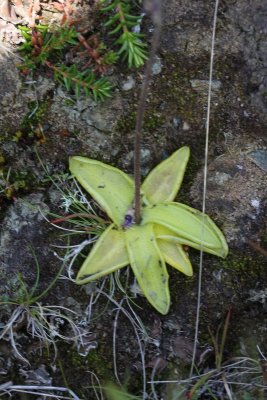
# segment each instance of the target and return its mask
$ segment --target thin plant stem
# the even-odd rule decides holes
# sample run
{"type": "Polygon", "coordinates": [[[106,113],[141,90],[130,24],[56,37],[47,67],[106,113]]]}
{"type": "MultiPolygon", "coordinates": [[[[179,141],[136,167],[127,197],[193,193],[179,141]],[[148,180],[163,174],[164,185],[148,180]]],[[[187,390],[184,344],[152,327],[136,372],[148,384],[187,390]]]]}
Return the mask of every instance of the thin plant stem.
{"type": "MultiPolygon", "coordinates": [[[[204,216],[206,208],[207,177],[208,154],[209,138],[210,115],[211,105],[211,98],[212,84],[213,72],[214,54],[216,31],[217,19],[219,0],[215,0],[215,5],[213,21],[212,37],[211,48],[210,63],[209,76],[208,99],[207,107],[206,124],[205,156],[204,169],[203,186],[202,209],[203,216],[202,229],[201,233],[203,238],[204,232],[204,216]]],[[[193,353],[192,357],[190,373],[190,377],[192,377],[195,364],[196,355],[198,338],[199,328],[200,313],[201,301],[202,279],[203,263],[203,243],[201,243],[199,269],[198,288],[197,311],[196,315],[195,332],[193,353]]]]}
{"type": "Polygon", "coordinates": [[[135,213],[135,223],[138,224],[140,223],[141,215],[141,141],[145,110],[146,97],[150,81],[151,75],[151,71],[156,52],[158,47],[160,35],[161,23],[161,0],[153,0],[151,9],[152,17],[154,25],[154,30],[149,57],[146,66],[144,78],[141,89],[140,97],[137,112],[135,131],[134,152],[134,171],[135,193],[134,203],[135,213]]]}
{"type": "Polygon", "coordinates": [[[228,328],[229,328],[230,320],[232,312],[232,305],[230,305],[228,309],[223,329],[221,343],[220,350],[216,362],[217,360],[217,364],[216,366],[219,371],[221,369],[223,354],[224,349],[227,336],[228,328]]]}

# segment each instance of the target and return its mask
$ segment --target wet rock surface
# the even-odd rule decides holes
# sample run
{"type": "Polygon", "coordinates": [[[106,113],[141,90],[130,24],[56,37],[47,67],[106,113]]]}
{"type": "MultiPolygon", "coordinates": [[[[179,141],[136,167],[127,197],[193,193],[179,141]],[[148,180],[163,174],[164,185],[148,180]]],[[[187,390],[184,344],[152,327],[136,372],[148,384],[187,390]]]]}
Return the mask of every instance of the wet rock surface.
{"type": "MultiPolygon", "coordinates": [[[[213,81],[207,184],[206,211],[222,229],[229,243],[230,255],[225,261],[204,255],[199,344],[197,351],[197,361],[203,370],[214,367],[213,345],[208,327],[215,334],[219,325],[223,324],[230,303],[233,309],[224,355],[225,359],[242,356],[258,358],[257,345],[266,356],[266,188],[267,184],[266,161],[266,25],[267,1],[225,0],[219,5],[213,81]]],[[[6,299],[15,295],[21,279],[31,286],[36,279],[36,260],[29,249],[34,249],[40,268],[40,292],[46,288],[62,265],[65,250],[54,250],[52,244],[66,245],[65,239],[59,238],[58,230],[44,221],[49,210],[64,217],[61,194],[48,177],[60,176],[64,182],[68,168],[68,157],[77,154],[97,159],[122,168],[128,173],[133,174],[133,137],[136,107],[143,71],[120,72],[119,66],[112,76],[115,88],[113,97],[102,104],[82,97],[78,100],[56,85],[52,78],[41,73],[32,79],[23,77],[16,67],[16,59],[9,57],[1,60],[0,89],[0,141],[1,171],[0,215],[1,227],[0,271],[1,277],[0,294],[6,299]],[[42,142],[37,134],[18,133],[26,117],[32,122],[34,133],[40,123],[45,128],[42,142]],[[35,113],[42,107],[44,111],[37,121],[35,113]]],[[[46,351],[35,346],[35,339],[24,324],[15,328],[14,334],[23,356],[32,345],[35,351],[29,351],[30,367],[16,357],[11,345],[7,340],[0,341],[0,384],[9,380],[20,384],[38,383],[61,386],[66,383],[83,398],[96,399],[94,392],[86,387],[93,371],[102,383],[114,379],[114,369],[122,383],[129,378],[129,390],[137,395],[142,393],[142,358],[140,354],[140,337],[145,356],[147,378],[156,377],[160,380],[175,380],[187,377],[192,353],[196,312],[199,256],[198,251],[188,250],[196,274],[189,279],[173,270],[169,270],[172,305],[168,316],[159,316],[139,294],[134,300],[142,309],[135,308],[145,328],[138,337],[130,307],[118,288],[113,292],[114,281],[107,280],[105,285],[79,287],[63,278],[42,301],[46,304],[68,307],[76,312],[76,320],[90,336],[84,341],[85,356],[80,355],[73,343],[57,342],[59,363],[46,351]],[[116,337],[116,350],[114,344],[113,333],[116,337]],[[114,350],[117,356],[114,368],[114,350]],[[97,287],[107,294],[97,292],[97,287]]],[[[214,4],[210,1],[163,1],[164,10],[160,49],[147,102],[142,153],[143,175],[178,147],[188,145],[191,149],[191,156],[184,182],[177,200],[201,209],[202,203],[205,131],[211,37],[214,4]]],[[[2,315],[0,322],[1,329],[17,306],[10,306],[2,315]]],[[[168,385],[159,385],[156,390],[167,399],[168,385]]],[[[67,335],[69,327],[63,320],[60,332],[67,335]]],[[[76,272],[84,258],[79,257],[73,267],[76,272]]],[[[148,31],[153,25],[147,18],[145,25],[148,31]]],[[[75,245],[81,241],[79,237],[70,238],[75,245]]],[[[123,273],[120,279],[124,283],[128,280],[123,273]]],[[[87,255],[89,247],[84,247],[83,256],[87,255]]],[[[146,390],[151,393],[149,384],[146,390]]]]}

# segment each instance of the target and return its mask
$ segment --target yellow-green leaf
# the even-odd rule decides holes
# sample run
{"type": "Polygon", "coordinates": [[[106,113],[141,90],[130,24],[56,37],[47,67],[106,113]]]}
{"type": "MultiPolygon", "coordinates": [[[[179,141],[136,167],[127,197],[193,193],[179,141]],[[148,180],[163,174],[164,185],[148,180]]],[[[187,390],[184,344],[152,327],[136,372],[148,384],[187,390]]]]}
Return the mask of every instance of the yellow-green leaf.
{"type": "Polygon", "coordinates": [[[173,201],[180,188],[190,153],[189,147],[185,146],[175,152],[169,157],[154,168],[149,174],[145,180],[142,185],[142,190],[144,193],[146,198],[151,205],[167,201],[173,201]]]}
{"type": "Polygon", "coordinates": [[[143,211],[142,224],[152,223],[161,225],[175,232],[177,236],[183,238],[210,249],[221,249],[224,255],[226,256],[228,252],[228,246],[222,233],[210,218],[205,213],[204,215],[197,210],[179,203],[169,202],[171,203],[164,203],[158,204],[152,207],[146,207],[143,211]]]}
{"type": "Polygon", "coordinates": [[[124,237],[124,232],[114,229],[114,223],[105,230],[93,247],[78,273],[76,280],[76,283],[83,284],[97,279],[103,276],[113,272],[129,264],[129,260],[124,237]]]}
{"type": "Polygon", "coordinates": [[[155,225],[154,229],[157,240],[162,239],[169,242],[174,242],[182,245],[186,245],[201,251],[201,246],[203,251],[220,257],[224,258],[227,256],[228,248],[225,248],[225,246],[222,246],[217,249],[213,249],[206,247],[184,238],[178,235],[173,231],[160,225],[155,225]]]}
{"type": "Polygon", "coordinates": [[[80,183],[103,209],[117,226],[121,226],[123,224],[125,215],[127,211],[131,206],[134,198],[134,185],[133,181],[129,176],[118,169],[101,162],[83,157],[76,156],[70,158],[70,171],[80,183]]]}
{"type": "Polygon", "coordinates": [[[183,249],[181,245],[174,241],[169,241],[162,239],[157,239],[157,243],[161,253],[168,264],[188,276],[192,276],[193,274],[192,266],[190,261],[188,257],[183,249]]]}
{"type": "Polygon", "coordinates": [[[147,299],[160,313],[165,314],[168,312],[170,304],[170,297],[168,285],[168,274],[164,260],[157,245],[152,224],[147,224],[142,226],[134,226],[125,231],[126,240],[129,257],[132,269],[137,279],[138,283],[147,299]]]}

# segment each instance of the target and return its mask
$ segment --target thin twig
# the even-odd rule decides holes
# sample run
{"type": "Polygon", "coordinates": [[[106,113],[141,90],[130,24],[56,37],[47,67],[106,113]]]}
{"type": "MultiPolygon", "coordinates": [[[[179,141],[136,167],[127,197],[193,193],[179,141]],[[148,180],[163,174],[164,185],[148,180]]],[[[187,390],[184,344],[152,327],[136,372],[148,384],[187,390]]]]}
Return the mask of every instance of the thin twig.
{"type": "Polygon", "coordinates": [[[251,240],[247,240],[246,242],[248,243],[250,247],[251,247],[255,250],[259,252],[264,256],[267,256],[267,250],[266,250],[263,248],[257,243],[251,240]]]}

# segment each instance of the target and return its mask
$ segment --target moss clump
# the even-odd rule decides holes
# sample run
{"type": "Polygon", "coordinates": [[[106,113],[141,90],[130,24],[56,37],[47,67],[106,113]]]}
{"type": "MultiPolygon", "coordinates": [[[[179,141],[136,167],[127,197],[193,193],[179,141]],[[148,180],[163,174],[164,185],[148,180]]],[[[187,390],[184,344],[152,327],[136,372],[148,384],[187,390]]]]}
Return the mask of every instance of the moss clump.
{"type": "Polygon", "coordinates": [[[147,131],[152,132],[156,129],[160,127],[164,122],[164,118],[161,113],[156,112],[152,112],[147,114],[144,121],[144,129],[147,131]]]}
{"type": "Polygon", "coordinates": [[[36,102],[30,102],[28,105],[29,111],[28,115],[24,118],[20,126],[20,129],[23,130],[27,129],[33,125],[40,123],[44,120],[50,104],[50,100],[46,99],[46,100],[39,104],[38,108],[36,109],[36,102]]]}
{"type": "Polygon", "coordinates": [[[264,267],[263,262],[263,258],[262,256],[256,257],[253,255],[247,254],[249,255],[240,254],[239,252],[235,251],[230,251],[229,254],[226,259],[221,261],[222,262],[223,268],[241,272],[245,272],[250,275],[253,274],[258,274],[264,267]]]}
{"type": "Polygon", "coordinates": [[[35,181],[33,174],[25,170],[20,171],[16,171],[8,168],[9,167],[4,167],[1,172],[2,180],[0,177],[0,186],[2,189],[1,195],[5,197],[5,198],[9,200],[13,198],[18,192],[23,193],[27,192],[31,188],[35,181]]]}
{"type": "MultiPolygon", "coordinates": [[[[153,111],[155,112],[147,112],[144,119],[144,131],[148,132],[152,132],[156,129],[160,127],[164,122],[164,118],[161,113],[157,112],[153,111]]],[[[136,117],[136,112],[131,112],[126,115],[125,115],[117,122],[116,131],[117,131],[121,133],[126,134],[134,130],[135,129],[136,117]]]]}
{"type": "Polygon", "coordinates": [[[135,111],[131,111],[127,114],[122,116],[118,121],[116,126],[115,131],[123,134],[127,134],[132,131],[134,130],[135,126],[136,117],[136,113],[135,111]]]}
{"type": "Polygon", "coordinates": [[[4,156],[0,153],[0,167],[5,164],[6,161],[4,156]]]}
{"type": "Polygon", "coordinates": [[[36,102],[32,102],[28,104],[29,112],[23,120],[20,125],[18,130],[13,137],[12,140],[17,142],[21,140],[22,138],[27,139],[35,139],[39,140],[43,139],[43,131],[45,130],[45,126],[43,126],[48,110],[50,106],[50,99],[46,99],[46,100],[39,104],[38,108],[36,110],[36,102]]]}

